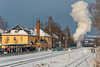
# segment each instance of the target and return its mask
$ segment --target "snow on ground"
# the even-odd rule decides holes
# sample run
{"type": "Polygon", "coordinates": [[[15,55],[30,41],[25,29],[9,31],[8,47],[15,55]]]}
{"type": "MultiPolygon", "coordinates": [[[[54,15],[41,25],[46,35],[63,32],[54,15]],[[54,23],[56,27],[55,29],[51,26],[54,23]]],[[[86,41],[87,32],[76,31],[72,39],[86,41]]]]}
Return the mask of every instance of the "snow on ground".
{"type": "MultiPolygon", "coordinates": [[[[39,52],[30,54],[18,55],[5,57],[1,57],[0,60],[0,67],[3,65],[11,64],[13,63],[18,64],[13,66],[12,67],[76,67],[74,66],[78,65],[78,67],[92,67],[93,56],[90,50],[87,50],[90,48],[81,48],[72,50],[71,51],[70,53],[67,51],[54,51],[56,52],[47,51],[39,52]],[[87,60],[83,61],[84,59],[86,58],[89,57],[87,60]],[[26,60],[33,60],[31,61],[25,62],[23,61],[28,61],[26,60]],[[82,60],[83,62],[81,63],[82,60]],[[69,57],[70,54],[70,58],[69,57]]],[[[6,67],[11,67],[11,66],[3,66],[6,67]]]]}
{"type": "MultiPolygon", "coordinates": [[[[24,65],[20,65],[20,67],[75,67],[75,65],[76,65],[82,61],[83,60],[87,57],[92,54],[91,53],[90,50],[88,50],[88,48],[83,48],[81,49],[81,48],[80,49],[76,49],[71,51],[71,53],[70,53],[70,59],[69,59],[69,54],[68,51],[66,51],[66,54],[61,54],[62,55],[56,56],[56,57],[48,58],[48,59],[40,60],[41,61],[31,62],[32,63],[24,64],[24,65]],[[74,63],[74,64],[71,64],[72,65],[66,66],[67,65],[78,59],[78,58],[84,57],[82,59],[74,63]],[[86,55],[84,56],[84,55],[86,55]]],[[[79,65],[78,67],[91,67],[91,64],[92,62],[91,61],[93,60],[91,58],[92,58],[92,56],[88,58],[88,60],[85,61],[79,65]],[[90,63],[91,62],[91,63],[90,63]]],[[[18,65],[17,67],[19,67],[18,65]]]]}

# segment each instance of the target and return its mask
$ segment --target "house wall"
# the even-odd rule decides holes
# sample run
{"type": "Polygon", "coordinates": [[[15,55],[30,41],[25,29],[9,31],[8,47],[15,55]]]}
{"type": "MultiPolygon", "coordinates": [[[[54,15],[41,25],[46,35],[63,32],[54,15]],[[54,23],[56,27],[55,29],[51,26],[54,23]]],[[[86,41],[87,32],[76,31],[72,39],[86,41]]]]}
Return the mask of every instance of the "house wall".
{"type": "Polygon", "coordinates": [[[2,35],[2,44],[28,44],[28,35],[2,35]],[[7,37],[9,37],[9,40],[7,40],[7,37]],[[14,41],[14,36],[16,39],[14,41]]]}
{"type": "Polygon", "coordinates": [[[46,43],[40,43],[40,47],[46,49],[48,44],[46,43]]]}
{"type": "Polygon", "coordinates": [[[52,48],[52,38],[50,37],[40,37],[43,39],[47,40],[48,46],[47,44],[48,48],[52,48]]]}
{"type": "Polygon", "coordinates": [[[49,45],[49,48],[53,48],[52,47],[53,42],[52,44],[52,38],[47,39],[50,41],[48,41],[49,45]]]}
{"type": "Polygon", "coordinates": [[[33,36],[28,36],[28,43],[30,44],[32,40],[33,43],[34,38],[33,40],[33,36]]]}
{"type": "Polygon", "coordinates": [[[33,36],[33,41],[34,43],[37,39],[38,41],[38,36],[33,36]]]}
{"type": "Polygon", "coordinates": [[[38,36],[34,36],[30,35],[28,37],[28,43],[30,44],[32,40],[33,44],[38,38],[38,36]]]}

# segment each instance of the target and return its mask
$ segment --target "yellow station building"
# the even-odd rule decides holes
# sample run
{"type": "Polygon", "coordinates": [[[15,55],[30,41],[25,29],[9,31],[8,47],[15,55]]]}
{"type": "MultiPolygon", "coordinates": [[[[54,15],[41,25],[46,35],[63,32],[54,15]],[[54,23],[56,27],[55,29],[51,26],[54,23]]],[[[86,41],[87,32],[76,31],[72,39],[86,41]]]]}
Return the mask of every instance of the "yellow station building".
{"type": "Polygon", "coordinates": [[[15,44],[19,45],[20,44],[28,44],[28,46],[31,45],[39,46],[43,48],[48,48],[46,47],[51,48],[52,48],[53,42],[53,37],[49,35],[41,29],[40,28],[40,22],[41,21],[37,20],[37,27],[34,29],[29,30],[24,28],[23,26],[18,25],[10,30],[7,31],[2,34],[2,48],[6,48],[5,44],[6,45],[15,44]]]}
{"type": "MultiPolygon", "coordinates": [[[[32,44],[30,43],[35,42],[35,38],[36,40],[37,38],[36,34],[35,37],[32,33],[31,35],[31,31],[27,29],[26,29],[23,27],[19,25],[17,25],[17,26],[10,30],[9,30],[2,34],[2,45],[6,45],[15,44],[32,44]]],[[[4,49],[4,46],[3,47],[4,49]]]]}

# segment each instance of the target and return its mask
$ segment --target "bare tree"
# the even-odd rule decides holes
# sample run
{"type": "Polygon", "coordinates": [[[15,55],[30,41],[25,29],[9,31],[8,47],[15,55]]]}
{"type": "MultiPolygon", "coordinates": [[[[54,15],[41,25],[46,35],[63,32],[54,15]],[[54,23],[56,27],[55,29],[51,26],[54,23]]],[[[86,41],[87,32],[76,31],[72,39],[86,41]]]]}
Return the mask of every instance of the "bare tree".
{"type": "Polygon", "coordinates": [[[94,28],[96,28],[99,32],[100,30],[100,6],[99,8],[100,4],[100,0],[95,0],[95,2],[94,3],[90,3],[89,6],[89,10],[92,17],[92,20],[94,28]]]}
{"type": "MultiPolygon", "coordinates": [[[[100,0],[95,0],[94,2],[89,5],[89,9],[92,16],[92,19],[94,20],[92,20],[94,28],[100,33],[100,0]]],[[[96,55],[94,59],[94,67],[100,67],[100,46],[98,47],[97,47],[96,51],[96,55]]],[[[95,45],[99,45],[100,43],[100,38],[96,39],[95,45]]]]}
{"type": "Polygon", "coordinates": [[[69,27],[67,26],[64,30],[64,32],[63,32],[65,35],[65,43],[69,46],[73,46],[74,42],[73,36],[71,35],[69,27]]]}
{"type": "Polygon", "coordinates": [[[71,35],[69,27],[67,25],[66,29],[62,30],[61,31],[61,27],[60,24],[57,23],[53,21],[52,17],[51,16],[48,18],[48,22],[45,23],[45,29],[44,27],[45,32],[46,32],[50,35],[52,36],[52,33],[58,36],[60,41],[64,44],[66,43],[64,42],[68,43],[68,45],[72,46],[74,42],[73,37],[71,35]]]}
{"type": "Polygon", "coordinates": [[[71,36],[69,28],[67,25],[66,30],[66,42],[69,43],[70,39],[70,34],[71,36]]]}
{"type": "Polygon", "coordinates": [[[40,29],[44,30],[44,24],[42,23],[40,23],[40,29]]]}
{"type": "Polygon", "coordinates": [[[3,17],[2,19],[0,15],[0,29],[5,30],[8,28],[8,22],[3,20],[3,17]]]}
{"type": "Polygon", "coordinates": [[[60,37],[61,35],[61,28],[59,24],[53,21],[52,17],[51,16],[48,18],[48,22],[45,23],[45,29],[44,27],[45,32],[46,32],[50,35],[52,36],[52,32],[53,33],[58,36],[60,37]]]}

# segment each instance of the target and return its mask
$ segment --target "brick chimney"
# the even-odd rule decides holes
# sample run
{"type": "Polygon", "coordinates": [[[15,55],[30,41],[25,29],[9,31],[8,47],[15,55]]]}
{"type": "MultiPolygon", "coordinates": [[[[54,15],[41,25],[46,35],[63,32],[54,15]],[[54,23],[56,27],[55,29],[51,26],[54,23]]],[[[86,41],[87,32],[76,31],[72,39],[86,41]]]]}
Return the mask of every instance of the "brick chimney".
{"type": "Polygon", "coordinates": [[[40,36],[40,20],[37,20],[37,36],[40,36]]]}

